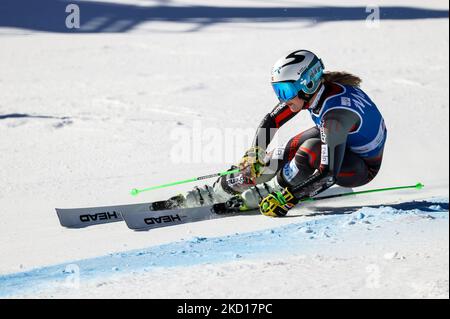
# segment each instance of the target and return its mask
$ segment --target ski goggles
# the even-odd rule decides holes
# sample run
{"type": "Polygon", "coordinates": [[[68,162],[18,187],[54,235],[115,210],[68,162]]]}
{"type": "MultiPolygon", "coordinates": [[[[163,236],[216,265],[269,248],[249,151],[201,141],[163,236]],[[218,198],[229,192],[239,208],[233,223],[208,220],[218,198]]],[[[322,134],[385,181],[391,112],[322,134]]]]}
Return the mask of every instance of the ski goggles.
{"type": "Polygon", "coordinates": [[[291,82],[280,82],[272,83],[272,86],[278,98],[281,102],[286,102],[294,98],[299,94],[297,93],[303,89],[303,85],[300,84],[299,81],[293,81],[291,82]]]}
{"type": "Polygon", "coordinates": [[[313,94],[316,90],[318,86],[320,80],[323,74],[323,65],[320,59],[313,66],[310,70],[303,75],[296,81],[291,81],[275,82],[271,84],[278,98],[282,102],[286,102],[296,97],[300,91],[306,94],[313,94]]]}

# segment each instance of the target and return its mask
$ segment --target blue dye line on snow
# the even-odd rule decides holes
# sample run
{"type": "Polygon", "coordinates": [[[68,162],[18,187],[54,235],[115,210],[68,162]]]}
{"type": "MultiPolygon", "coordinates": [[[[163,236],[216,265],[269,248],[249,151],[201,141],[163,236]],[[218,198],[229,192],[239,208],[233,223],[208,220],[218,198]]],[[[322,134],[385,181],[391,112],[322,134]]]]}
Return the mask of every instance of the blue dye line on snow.
{"type": "Polygon", "coordinates": [[[333,215],[318,219],[294,223],[275,228],[214,238],[197,237],[192,239],[136,250],[111,254],[104,256],[51,266],[39,268],[24,272],[9,274],[0,276],[0,297],[7,297],[41,290],[56,285],[64,284],[66,279],[73,274],[67,265],[75,265],[79,268],[80,280],[84,281],[119,274],[125,274],[133,272],[146,271],[160,267],[170,267],[191,266],[209,263],[220,263],[234,260],[244,257],[249,258],[261,256],[268,254],[278,254],[292,251],[303,253],[314,250],[314,243],[338,237],[340,233],[347,231],[342,225],[355,225],[361,222],[370,220],[371,224],[397,218],[406,214],[424,215],[431,219],[442,218],[448,219],[448,199],[438,201],[414,202],[407,204],[408,210],[386,206],[377,208],[364,207],[347,215],[333,215]]]}

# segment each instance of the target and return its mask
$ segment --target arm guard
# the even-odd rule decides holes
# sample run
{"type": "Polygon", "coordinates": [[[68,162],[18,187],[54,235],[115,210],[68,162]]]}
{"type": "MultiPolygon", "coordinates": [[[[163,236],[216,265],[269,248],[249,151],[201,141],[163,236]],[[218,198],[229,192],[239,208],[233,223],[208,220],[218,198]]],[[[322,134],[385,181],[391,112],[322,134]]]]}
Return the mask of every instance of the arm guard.
{"type": "Polygon", "coordinates": [[[288,106],[283,103],[281,103],[276,106],[272,112],[267,114],[259,126],[256,133],[253,143],[253,147],[258,147],[264,150],[266,150],[279,128],[295,116],[297,113],[292,112],[288,106]]]}

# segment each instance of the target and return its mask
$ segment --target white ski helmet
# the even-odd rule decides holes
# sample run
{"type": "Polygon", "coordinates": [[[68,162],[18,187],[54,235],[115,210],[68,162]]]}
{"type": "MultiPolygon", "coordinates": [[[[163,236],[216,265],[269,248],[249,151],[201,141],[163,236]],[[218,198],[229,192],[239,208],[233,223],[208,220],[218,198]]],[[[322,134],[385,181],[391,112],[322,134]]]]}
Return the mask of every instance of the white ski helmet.
{"type": "Polygon", "coordinates": [[[279,59],[272,68],[272,86],[279,100],[283,102],[288,101],[297,96],[308,101],[320,86],[322,77],[323,76],[324,66],[321,59],[311,52],[306,50],[297,50],[279,59]]]}

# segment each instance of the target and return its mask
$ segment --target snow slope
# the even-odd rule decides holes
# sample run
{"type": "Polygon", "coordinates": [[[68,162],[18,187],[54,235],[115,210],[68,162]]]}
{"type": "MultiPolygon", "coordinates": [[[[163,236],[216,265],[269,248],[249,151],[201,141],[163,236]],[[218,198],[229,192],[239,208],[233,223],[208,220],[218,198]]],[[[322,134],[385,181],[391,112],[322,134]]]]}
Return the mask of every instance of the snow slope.
{"type": "MultiPolygon", "coordinates": [[[[87,34],[61,32],[49,25],[49,30],[11,27],[0,12],[0,243],[0,296],[121,297],[266,297],[271,288],[285,297],[390,297],[448,297],[448,136],[449,132],[448,3],[444,1],[375,1],[392,16],[375,27],[345,8],[366,8],[362,1],[346,1],[340,4],[345,10],[326,11],[326,6],[336,6],[335,2],[261,1],[169,1],[123,1],[113,3],[125,5],[178,7],[171,19],[143,18],[128,29],[103,29],[87,34]],[[348,70],[364,78],[363,87],[378,105],[386,119],[389,135],[382,170],[374,181],[361,189],[424,182],[425,190],[371,195],[301,207],[293,211],[291,218],[271,219],[256,215],[235,217],[145,232],[131,232],[121,223],[78,230],[62,229],[53,208],[92,206],[142,202],[156,200],[190,189],[191,185],[147,193],[134,198],[129,195],[130,189],[221,171],[239,158],[253,136],[254,129],[276,102],[269,83],[270,66],[282,53],[300,47],[309,48],[321,56],[329,70],[348,70]],[[196,262],[184,264],[177,257],[160,266],[170,267],[171,285],[162,286],[168,270],[158,268],[158,262],[146,275],[129,273],[126,266],[129,253],[157,249],[175,249],[198,238],[205,238],[206,245],[231,235],[226,257],[216,256],[201,246],[200,254],[213,259],[207,260],[190,255],[196,262]],[[43,280],[45,288],[28,293],[29,285],[13,291],[8,288],[22,271],[33,276],[59,265],[98,258],[101,262],[93,268],[99,272],[84,280],[80,289],[49,288],[53,279],[43,280]],[[381,208],[373,213],[377,226],[368,231],[362,222],[358,227],[344,226],[347,221],[361,213],[368,215],[366,206],[409,203],[423,199],[444,202],[442,207],[428,217],[414,206],[399,214],[394,210],[381,208]],[[230,16],[205,19],[198,15],[188,19],[184,7],[190,5],[219,6],[230,16]],[[299,236],[292,229],[320,219],[320,229],[330,227],[333,239],[299,236]],[[368,266],[377,264],[386,277],[385,289],[367,289],[368,266]],[[99,278],[102,258],[114,253],[125,254],[119,265],[107,269],[105,277],[99,278]],[[267,245],[242,251],[246,246],[234,245],[233,240],[253,242],[261,235],[267,245]],[[336,208],[332,217],[303,216],[327,206],[336,208]],[[270,229],[280,235],[287,249],[276,253],[270,229]],[[296,13],[287,18],[262,8],[272,8],[296,13]],[[340,215],[352,206],[361,208],[352,215],[340,215]],[[191,279],[179,280],[187,273],[196,275],[191,279]],[[400,257],[383,258],[396,251],[400,257]],[[245,259],[233,260],[241,252],[245,259]],[[430,264],[439,270],[430,273],[430,264]],[[121,291],[118,295],[111,296],[110,291],[121,291]],[[227,137],[232,133],[236,134],[231,142],[227,137]]],[[[301,114],[282,129],[276,142],[280,143],[313,124],[306,114],[301,114]]]]}
{"type": "Polygon", "coordinates": [[[199,297],[242,298],[249,297],[260,298],[327,297],[387,297],[392,298],[411,297],[448,298],[448,277],[444,276],[448,269],[448,198],[379,208],[346,209],[341,211],[344,215],[327,215],[266,230],[233,234],[221,237],[197,237],[145,249],[130,251],[38,269],[32,271],[0,277],[3,297],[20,293],[24,297],[85,297],[139,297],[186,298],[199,297]],[[443,263],[440,256],[447,257],[447,261],[443,263]],[[442,241],[443,245],[433,245],[442,241]]]}

